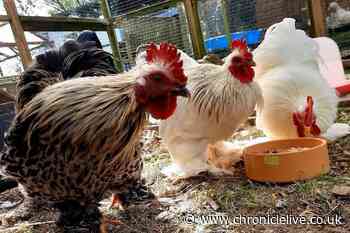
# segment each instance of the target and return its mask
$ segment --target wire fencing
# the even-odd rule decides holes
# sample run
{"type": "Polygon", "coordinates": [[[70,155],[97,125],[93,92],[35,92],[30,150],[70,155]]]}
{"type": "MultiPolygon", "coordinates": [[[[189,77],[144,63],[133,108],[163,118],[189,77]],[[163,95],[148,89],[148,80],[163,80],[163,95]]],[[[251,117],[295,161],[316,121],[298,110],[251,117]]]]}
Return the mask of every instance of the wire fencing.
{"type": "MultiPolygon", "coordinates": [[[[119,5],[111,5],[112,15],[118,17],[116,29],[120,53],[126,70],[134,65],[137,48],[141,45],[151,42],[169,42],[174,44],[179,48],[191,56],[193,56],[193,53],[189,31],[183,4],[179,3],[155,10],[149,13],[141,11],[139,13],[131,15],[124,15],[131,10],[136,10],[141,7],[145,7],[145,4],[141,4],[142,1],[131,1],[129,5],[123,3],[127,1],[116,1],[122,4],[119,5]]],[[[155,1],[145,1],[143,2],[148,3],[156,2],[155,1]]]]}
{"type": "Polygon", "coordinates": [[[264,36],[264,31],[273,24],[280,21],[284,18],[289,17],[295,18],[297,27],[304,30],[309,31],[311,24],[308,12],[308,5],[306,0],[224,0],[200,0],[198,7],[206,50],[209,53],[215,53],[222,57],[226,55],[229,51],[228,44],[228,38],[233,39],[243,38],[247,40],[249,46],[254,48],[260,43],[264,36]]]}

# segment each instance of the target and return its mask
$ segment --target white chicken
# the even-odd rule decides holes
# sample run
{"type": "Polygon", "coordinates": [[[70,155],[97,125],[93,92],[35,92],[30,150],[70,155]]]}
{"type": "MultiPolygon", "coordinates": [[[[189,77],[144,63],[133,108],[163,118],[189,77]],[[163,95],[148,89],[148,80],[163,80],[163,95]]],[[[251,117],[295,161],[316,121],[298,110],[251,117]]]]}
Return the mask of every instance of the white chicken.
{"type": "Polygon", "coordinates": [[[328,10],[330,14],[327,20],[328,26],[331,28],[335,28],[340,27],[347,24],[350,24],[350,11],[346,10],[340,6],[337,2],[333,2],[329,4],[328,10]]]}
{"type": "MultiPolygon", "coordinates": [[[[196,64],[190,67],[186,66],[186,62],[184,58],[184,62],[185,72],[189,80],[189,88],[192,96],[190,101],[179,101],[177,108],[173,116],[166,121],[161,121],[160,133],[170,153],[174,163],[171,170],[168,174],[179,176],[183,178],[194,176],[203,171],[208,171],[214,173],[230,173],[233,171],[218,167],[208,163],[208,146],[218,144],[219,151],[238,151],[234,149],[222,147],[231,147],[221,141],[230,138],[240,124],[244,123],[254,111],[256,107],[263,103],[261,90],[257,83],[253,81],[254,74],[252,54],[248,50],[247,44],[242,41],[234,41],[232,44],[233,52],[225,59],[226,63],[222,65],[206,64],[196,64]]],[[[238,152],[237,157],[242,156],[238,152]]]]}
{"type": "MultiPolygon", "coordinates": [[[[264,101],[264,107],[262,111],[257,113],[257,127],[263,130],[266,135],[271,138],[288,138],[310,136],[320,136],[325,133],[333,124],[336,118],[338,100],[334,89],[330,87],[325,79],[321,75],[318,63],[319,58],[318,51],[318,45],[314,40],[307,36],[304,31],[295,29],[295,19],[287,18],[282,21],[272,26],[268,29],[262,42],[254,52],[254,58],[257,64],[256,69],[256,79],[263,91],[264,101]]],[[[345,127],[331,127],[337,131],[330,134],[337,137],[343,136],[348,133],[349,129],[348,125],[342,125],[345,127]]]]}

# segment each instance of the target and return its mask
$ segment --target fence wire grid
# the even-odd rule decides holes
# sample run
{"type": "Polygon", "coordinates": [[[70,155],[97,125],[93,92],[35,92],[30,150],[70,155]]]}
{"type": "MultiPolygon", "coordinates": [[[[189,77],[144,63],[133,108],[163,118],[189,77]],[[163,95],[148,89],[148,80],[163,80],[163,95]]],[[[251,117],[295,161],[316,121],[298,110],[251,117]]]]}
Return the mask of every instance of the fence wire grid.
{"type": "Polygon", "coordinates": [[[264,36],[264,31],[273,24],[280,21],[284,18],[291,17],[296,19],[296,23],[298,28],[306,30],[308,32],[311,25],[308,13],[308,7],[307,0],[225,0],[200,0],[198,9],[200,17],[203,34],[207,53],[215,53],[222,57],[229,52],[227,40],[228,34],[232,39],[245,38],[250,47],[254,48],[260,43],[264,36]]]}
{"type": "Polygon", "coordinates": [[[119,40],[119,49],[122,57],[122,61],[127,69],[134,65],[134,61],[136,54],[136,50],[139,45],[146,44],[150,42],[169,42],[174,44],[179,48],[191,56],[193,56],[193,52],[186,19],[184,8],[182,3],[175,4],[176,5],[147,14],[140,14],[129,17],[123,17],[118,21],[117,28],[117,36],[119,40]]]}

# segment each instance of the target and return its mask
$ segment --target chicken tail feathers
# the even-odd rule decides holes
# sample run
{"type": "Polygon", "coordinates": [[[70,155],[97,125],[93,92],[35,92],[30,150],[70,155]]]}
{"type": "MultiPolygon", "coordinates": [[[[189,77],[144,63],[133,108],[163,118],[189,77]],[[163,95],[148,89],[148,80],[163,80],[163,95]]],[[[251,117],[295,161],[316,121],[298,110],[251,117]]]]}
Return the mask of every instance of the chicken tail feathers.
{"type": "Polygon", "coordinates": [[[104,76],[112,74],[118,74],[111,54],[101,49],[96,48],[92,48],[84,49],[79,52],[73,53],[66,57],[63,63],[63,77],[65,80],[77,77],[104,76]]]}
{"type": "Polygon", "coordinates": [[[17,112],[21,110],[25,105],[45,88],[55,83],[63,80],[60,74],[55,72],[50,71],[39,65],[35,63],[34,65],[22,73],[17,84],[16,108],[17,112]]]}

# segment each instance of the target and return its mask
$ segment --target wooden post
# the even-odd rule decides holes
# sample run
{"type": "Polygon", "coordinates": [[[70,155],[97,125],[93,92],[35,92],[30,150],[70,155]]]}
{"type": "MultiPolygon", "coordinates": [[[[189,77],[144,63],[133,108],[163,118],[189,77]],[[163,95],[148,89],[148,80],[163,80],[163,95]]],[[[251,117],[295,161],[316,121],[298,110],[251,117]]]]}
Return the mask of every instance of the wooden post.
{"type": "Polygon", "coordinates": [[[312,35],[315,37],[319,37],[327,35],[327,30],[326,26],[325,15],[323,11],[322,4],[321,0],[308,0],[308,6],[310,14],[311,19],[312,31],[312,35]]]}
{"type": "Polygon", "coordinates": [[[189,28],[191,36],[191,39],[195,57],[197,59],[201,59],[206,53],[204,43],[203,35],[201,29],[200,21],[198,13],[197,4],[197,0],[184,0],[184,4],[188,23],[189,28]]]}
{"type": "Polygon", "coordinates": [[[230,50],[232,38],[230,30],[229,17],[228,7],[229,7],[227,0],[221,0],[222,5],[223,17],[224,23],[224,27],[226,38],[228,45],[228,47],[230,50]]]}
{"type": "Polygon", "coordinates": [[[113,24],[113,21],[110,9],[108,2],[108,0],[101,0],[101,6],[102,12],[105,18],[108,23],[107,27],[107,31],[110,42],[110,44],[114,58],[115,64],[117,68],[118,72],[123,72],[123,65],[121,60],[121,56],[119,50],[118,42],[116,36],[113,24]]]}
{"type": "Polygon", "coordinates": [[[24,68],[26,68],[32,63],[32,59],[30,51],[27,43],[22,25],[16,9],[15,1],[13,0],[4,0],[4,6],[8,15],[11,27],[16,43],[21,59],[24,68]]]}

